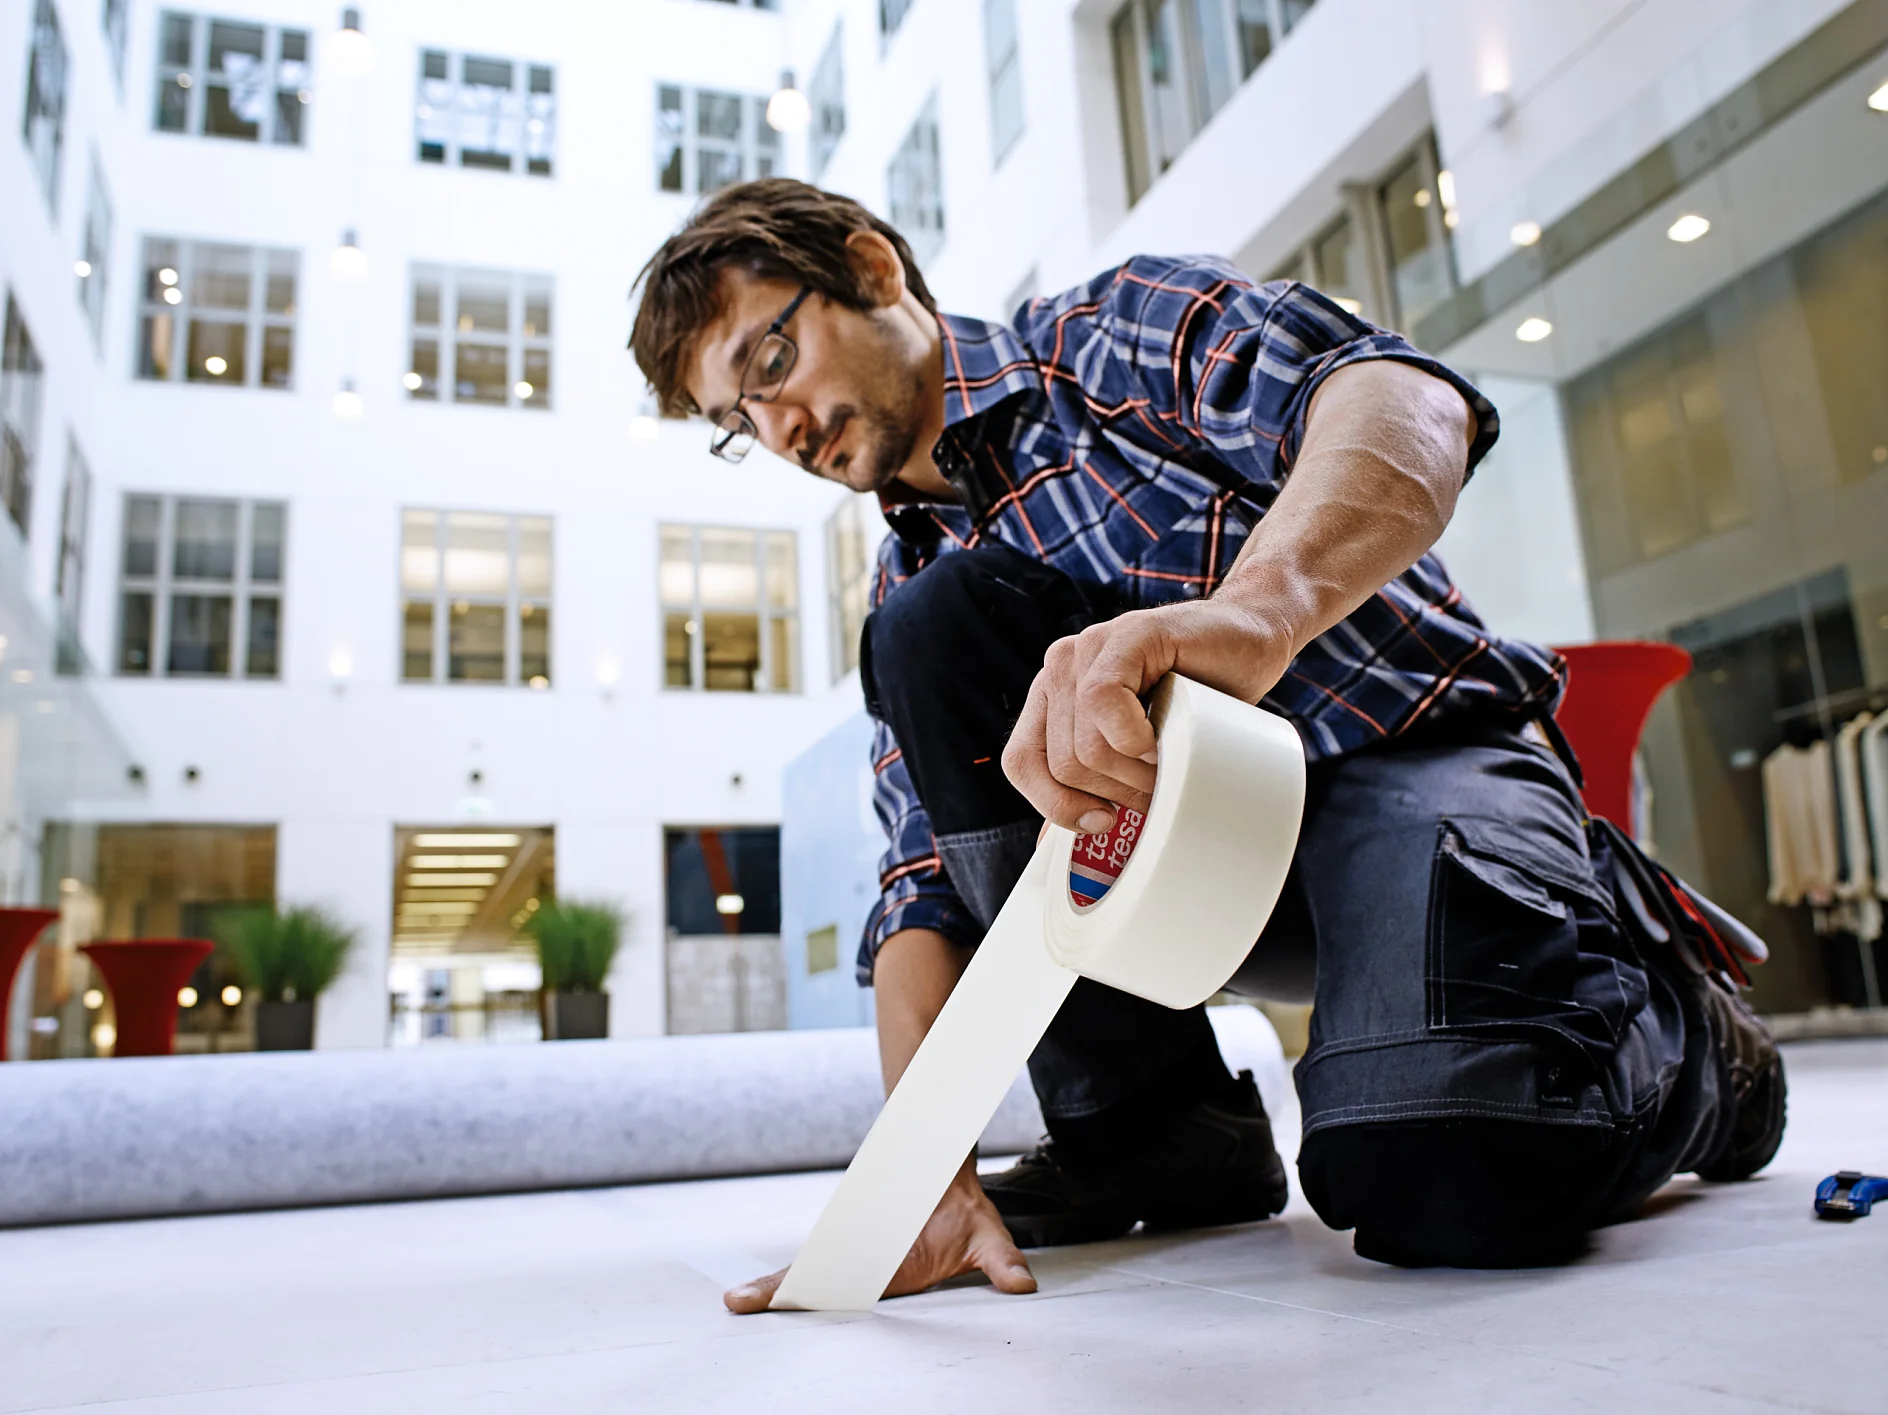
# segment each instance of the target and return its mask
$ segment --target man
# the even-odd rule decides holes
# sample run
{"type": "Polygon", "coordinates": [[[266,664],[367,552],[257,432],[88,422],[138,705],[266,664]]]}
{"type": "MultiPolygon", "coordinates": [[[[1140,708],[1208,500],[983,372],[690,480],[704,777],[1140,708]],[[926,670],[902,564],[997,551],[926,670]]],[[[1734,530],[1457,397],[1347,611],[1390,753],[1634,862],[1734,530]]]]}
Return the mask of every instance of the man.
{"type": "MultiPolygon", "coordinates": [[[[893,531],[882,546],[860,677],[877,732],[878,808],[892,838],[859,966],[875,988],[884,1081],[896,1083],[1050,819],[1082,833],[1109,830],[1118,804],[1144,809],[1159,766],[1139,697],[1170,669],[1285,715],[1303,737],[1311,779],[1300,844],[1286,895],[1241,978],[1260,991],[1316,969],[1311,1040],[1295,1075],[1304,1110],[1299,1169],[1307,1200],[1365,1256],[1395,1263],[1499,1266],[1558,1261],[1677,1172],[1738,1179],[1768,1163],[1783,1130],[1782,1065],[1760,1022],[1685,952],[1717,944],[1686,920],[1718,915],[1585,815],[1567,766],[1548,741],[1565,670],[1553,652],[1489,634],[1429,552],[1498,427],[1494,408],[1464,379],[1298,283],[1253,284],[1216,259],[1142,257],[1016,312],[1016,328],[938,313],[905,241],[855,202],[776,178],[711,198],[645,268],[631,344],[666,413],[705,415],[716,454],[737,460],[755,440],[816,475],[880,497],[893,531]]],[[[1113,1238],[1137,1224],[1176,1227],[1260,1220],[1284,1207],[1287,1182],[1250,1074],[1228,1076],[1202,1008],[1178,1012],[1082,981],[1029,1062],[1049,1138],[1010,1170],[979,1178],[969,1158],[888,1291],[910,1292],[977,1268],[1004,1292],[1033,1291],[1024,1246],[1113,1238]]],[[[778,1274],[727,1294],[734,1311],[764,1309],[778,1274]]]]}

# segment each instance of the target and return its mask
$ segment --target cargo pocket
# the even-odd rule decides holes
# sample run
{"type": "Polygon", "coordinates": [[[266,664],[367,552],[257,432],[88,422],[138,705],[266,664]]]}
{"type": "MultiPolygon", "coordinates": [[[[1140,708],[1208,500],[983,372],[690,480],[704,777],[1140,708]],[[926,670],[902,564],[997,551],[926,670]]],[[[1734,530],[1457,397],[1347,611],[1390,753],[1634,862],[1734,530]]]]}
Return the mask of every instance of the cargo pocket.
{"type": "Polygon", "coordinates": [[[1444,819],[1440,824],[1432,875],[1427,934],[1427,1014],[1430,1027],[1537,1038],[1544,1028],[1585,1049],[1615,1045],[1623,1019],[1623,997],[1613,960],[1603,952],[1583,953],[1583,934],[1616,932],[1583,859],[1557,859],[1557,841],[1536,841],[1505,822],[1478,817],[1444,819]]]}

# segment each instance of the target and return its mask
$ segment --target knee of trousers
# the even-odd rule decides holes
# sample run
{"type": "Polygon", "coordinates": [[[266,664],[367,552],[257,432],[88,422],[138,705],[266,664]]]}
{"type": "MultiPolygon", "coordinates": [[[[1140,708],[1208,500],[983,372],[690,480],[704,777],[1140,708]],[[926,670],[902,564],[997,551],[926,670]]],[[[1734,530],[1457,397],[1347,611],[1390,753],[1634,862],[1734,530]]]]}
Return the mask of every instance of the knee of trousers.
{"type": "Polygon", "coordinates": [[[1041,655],[1056,638],[1081,627],[1080,595],[1062,573],[1002,545],[943,554],[896,590],[865,622],[865,657],[871,666],[867,691],[880,701],[887,697],[934,701],[942,689],[960,689],[966,681],[1014,666],[1017,675],[1028,662],[1040,666],[1041,655]]]}
{"type": "Polygon", "coordinates": [[[1586,1234],[1599,1223],[1610,1188],[1612,1136],[1602,1129],[1468,1118],[1331,1127],[1306,1138],[1298,1158],[1305,1195],[1322,1220],[1334,1229],[1356,1229],[1354,1245],[1360,1256],[1401,1266],[1518,1267],[1564,1262],[1583,1250],[1586,1234]]]}

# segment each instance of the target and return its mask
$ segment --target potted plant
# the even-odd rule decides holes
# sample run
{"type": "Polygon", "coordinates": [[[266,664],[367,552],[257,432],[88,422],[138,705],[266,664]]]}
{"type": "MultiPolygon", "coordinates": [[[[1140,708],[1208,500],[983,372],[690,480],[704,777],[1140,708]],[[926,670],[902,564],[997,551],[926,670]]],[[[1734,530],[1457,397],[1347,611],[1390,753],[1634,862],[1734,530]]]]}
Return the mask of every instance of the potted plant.
{"type": "Polygon", "coordinates": [[[623,921],[620,911],[608,903],[546,900],[522,927],[536,944],[541,970],[541,1012],[544,1040],[593,1039],[608,1036],[608,996],[603,987],[620,943],[623,921]]]}
{"type": "Polygon", "coordinates": [[[271,908],[251,911],[232,927],[224,941],[238,972],[256,996],[255,1023],[257,1051],[313,1049],[316,998],[341,975],[358,934],[322,909],[305,906],[279,912],[271,908]]]}

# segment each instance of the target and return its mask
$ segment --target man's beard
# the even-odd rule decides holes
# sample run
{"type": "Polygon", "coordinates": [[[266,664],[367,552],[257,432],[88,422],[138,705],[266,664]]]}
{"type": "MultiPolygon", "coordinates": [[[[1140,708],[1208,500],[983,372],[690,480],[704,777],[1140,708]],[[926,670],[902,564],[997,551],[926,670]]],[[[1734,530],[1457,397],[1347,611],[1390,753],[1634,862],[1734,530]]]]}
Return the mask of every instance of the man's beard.
{"type": "MultiPolygon", "coordinates": [[[[857,492],[881,492],[911,460],[918,434],[918,421],[914,413],[903,418],[875,402],[861,406],[844,405],[834,410],[829,437],[835,432],[850,436],[856,449],[843,454],[837,463],[826,468],[825,475],[857,492]]],[[[816,461],[826,442],[823,437],[811,459],[816,461]]]]}

